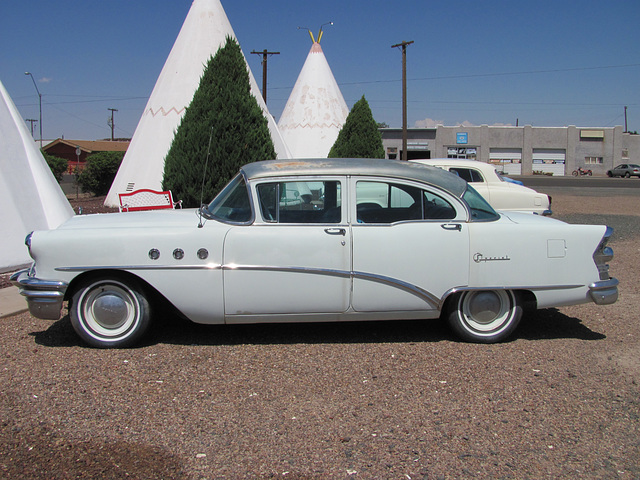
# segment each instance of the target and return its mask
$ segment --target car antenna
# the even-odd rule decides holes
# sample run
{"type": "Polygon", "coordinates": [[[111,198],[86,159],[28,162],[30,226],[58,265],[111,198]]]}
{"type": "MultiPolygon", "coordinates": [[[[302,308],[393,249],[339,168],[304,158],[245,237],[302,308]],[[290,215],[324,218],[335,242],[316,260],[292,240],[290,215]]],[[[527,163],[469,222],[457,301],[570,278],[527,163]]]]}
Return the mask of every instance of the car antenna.
{"type": "Polygon", "coordinates": [[[203,172],[203,176],[201,188],[200,204],[199,213],[199,218],[198,229],[203,227],[202,215],[203,207],[203,201],[204,187],[207,169],[210,153],[211,141],[212,143],[213,125],[210,130],[210,134],[206,158],[203,172]]]}

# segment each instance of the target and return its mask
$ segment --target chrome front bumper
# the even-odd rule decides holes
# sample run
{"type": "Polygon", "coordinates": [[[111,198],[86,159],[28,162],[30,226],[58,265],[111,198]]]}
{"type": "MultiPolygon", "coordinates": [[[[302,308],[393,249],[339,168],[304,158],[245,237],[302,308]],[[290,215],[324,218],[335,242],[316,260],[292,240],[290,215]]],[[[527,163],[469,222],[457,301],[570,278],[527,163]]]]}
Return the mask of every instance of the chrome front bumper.
{"type": "Polygon", "coordinates": [[[30,269],[26,269],[17,272],[11,276],[10,281],[19,288],[19,292],[26,298],[31,315],[37,318],[51,320],[59,320],[65,293],[68,286],[66,282],[60,281],[42,280],[30,275],[30,269]]]}
{"type": "Polygon", "coordinates": [[[618,289],[617,287],[619,283],[616,278],[609,278],[611,279],[595,282],[589,286],[589,291],[592,301],[598,305],[607,305],[615,303],[618,298],[618,289]]]}

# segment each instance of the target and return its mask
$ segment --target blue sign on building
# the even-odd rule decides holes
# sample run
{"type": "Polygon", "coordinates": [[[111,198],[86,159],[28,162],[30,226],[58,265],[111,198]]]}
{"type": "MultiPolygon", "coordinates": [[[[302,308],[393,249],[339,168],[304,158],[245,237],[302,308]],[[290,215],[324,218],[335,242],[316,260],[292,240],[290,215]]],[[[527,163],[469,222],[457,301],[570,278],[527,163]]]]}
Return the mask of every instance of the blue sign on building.
{"type": "Polygon", "coordinates": [[[468,132],[460,132],[462,133],[457,133],[456,136],[457,144],[467,144],[468,142],[468,132]]]}

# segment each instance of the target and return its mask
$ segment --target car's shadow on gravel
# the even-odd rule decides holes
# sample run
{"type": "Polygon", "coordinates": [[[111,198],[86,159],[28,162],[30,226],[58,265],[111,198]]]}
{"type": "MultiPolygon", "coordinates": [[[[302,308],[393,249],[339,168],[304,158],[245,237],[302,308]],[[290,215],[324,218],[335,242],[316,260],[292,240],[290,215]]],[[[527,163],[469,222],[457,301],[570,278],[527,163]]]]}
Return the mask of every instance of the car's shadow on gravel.
{"type": "Polygon", "coordinates": [[[558,339],[568,338],[583,340],[602,340],[606,338],[606,335],[592,330],[583,323],[581,319],[565,315],[555,308],[549,308],[526,312],[520,324],[513,337],[529,340],[558,339]]]}
{"type": "MultiPolygon", "coordinates": [[[[159,344],[192,345],[213,346],[217,345],[268,344],[306,344],[402,343],[459,341],[444,322],[438,319],[422,320],[316,323],[236,325],[200,325],[175,317],[166,316],[157,319],[152,325],[150,330],[136,347],[144,347],[159,344]]],[[[514,335],[506,341],[559,339],[602,340],[606,335],[590,330],[579,318],[570,317],[555,309],[544,309],[526,313],[514,335]]],[[[52,347],[86,346],[74,332],[67,315],[44,331],[32,333],[37,344],[52,347]]]]}

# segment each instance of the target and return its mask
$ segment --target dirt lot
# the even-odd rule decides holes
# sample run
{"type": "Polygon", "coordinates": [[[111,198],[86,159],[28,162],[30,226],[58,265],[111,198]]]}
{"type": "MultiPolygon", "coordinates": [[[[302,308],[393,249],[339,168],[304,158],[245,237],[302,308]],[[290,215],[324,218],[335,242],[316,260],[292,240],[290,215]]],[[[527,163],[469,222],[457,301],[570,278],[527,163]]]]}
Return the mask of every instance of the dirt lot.
{"type": "Polygon", "coordinates": [[[605,222],[617,229],[612,244],[616,253],[610,270],[621,281],[619,303],[604,307],[589,305],[539,311],[525,318],[512,340],[498,345],[460,344],[439,321],[386,322],[330,325],[283,325],[204,327],[164,317],[140,348],[111,351],[89,349],[78,341],[66,316],[58,322],[43,321],[24,314],[0,320],[0,478],[43,479],[93,478],[182,479],[256,478],[261,479],[557,479],[640,479],[640,326],[638,322],[640,247],[640,220],[638,196],[595,197],[554,194],[554,215],[578,223],[605,222]]]}

